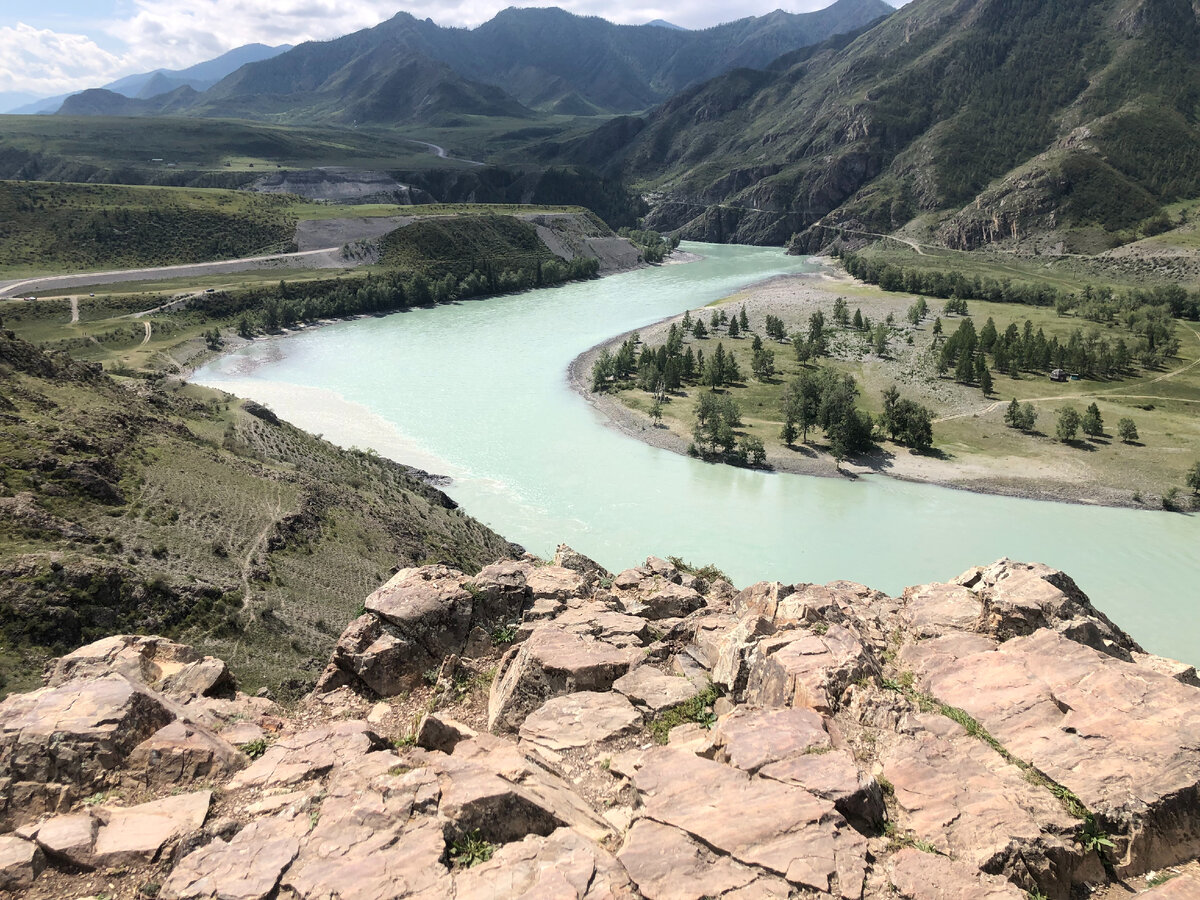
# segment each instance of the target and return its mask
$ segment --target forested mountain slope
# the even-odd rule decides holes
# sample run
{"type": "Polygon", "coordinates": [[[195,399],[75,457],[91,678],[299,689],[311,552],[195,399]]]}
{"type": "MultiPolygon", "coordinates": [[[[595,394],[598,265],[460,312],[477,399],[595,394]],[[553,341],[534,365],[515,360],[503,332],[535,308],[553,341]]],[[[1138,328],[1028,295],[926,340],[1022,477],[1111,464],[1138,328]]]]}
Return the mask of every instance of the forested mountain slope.
{"type": "Polygon", "coordinates": [[[1192,0],[916,0],[861,34],[782,57],[765,71],[738,70],[683,92],[641,120],[617,119],[583,142],[547,149],[547,154],[602,165],[656,193],[650,224],[707,240],[778,243],[799,232],[803,246],[821,244],[826,234],[816,223],[887,233],[932,212],[933,238],[957,249],[1032,238],[1063,249],[1095,250],[1157,218],[1162,204],[1200,194],[1200,27],[1192,0]]]}

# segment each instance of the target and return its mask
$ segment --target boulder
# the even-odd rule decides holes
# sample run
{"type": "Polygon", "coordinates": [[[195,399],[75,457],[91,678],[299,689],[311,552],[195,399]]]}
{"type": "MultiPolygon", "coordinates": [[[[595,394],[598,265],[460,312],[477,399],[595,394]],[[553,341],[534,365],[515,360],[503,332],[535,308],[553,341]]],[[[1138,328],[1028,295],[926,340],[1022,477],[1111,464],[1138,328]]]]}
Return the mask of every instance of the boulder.
{"type": "Polygon", "coordinates": [[[2,835],[0,839],[0,891],[19,891],[30,887],[45,865],[43,853],[37,844],[13,835],[2,835]]]}
{"type": "Polygon", "coordinates": [[[593,560],[575,551],[565,544],[560,544],[551,563],[556,566],[572,570],[579,573],[592,582],[602,577],[608,577],[609,573],[599,564],[593,560]]]}
{"type": "Polygon", "coordinates": [[[152,788],[162,788],[203,779],[224,778],[246,766],[250,760],[228,741],[201,727],[177,720],[160,729],[131,752],[125,763],[124,778],[152,788]]]}
{"type": "Polygon", "coordinates": [[[427,655],[419,652],[408,642],[394,635],[376,615],[365,614],[349,624],[339,638],[331,658],[329,667],[316,686],[317,693],[327,693],[344,686],[352,686],[360,690],[365,689],[379,696],[393,696],[418,684],[424,669],[417,670],[415,662],[429,662],[427,655]]]}
{"type": "Polygon", "coordinates": [[[805,706],[827,714],[837,710],[847,689],[859,679],[880,677],[880,667],[873,654],[853,632],[840,625],[832,625],[822,634],[801,629],[790,630],[758,641],[753,650],[746,690],[746,703],[761,706],[805,706]]]}
{"type": "Polygon", "coordinates": [[[795,887],[857,900],[862,896],[866,867],[866,840],[849,826],[829,802],[817,798],[802,789],[770,780],[758,779],[728,766],[667,747],[650,753],[632,779],[641,799],[644,818],[681,830],[708,847],[744,865],[756,866],[785,879],[795,887]]]}
{"type": "Polygon", "coordinates": [[[704,599],[696,589],[667,581],[661,586],[635,596],[623,597],[620,602],[626,613],[653,621],[683,617],[704,605],[704,599]]]}
{"type": "Polygon", "coordinates": [[[477,732],[463,724],[434,713],[429,713],[422,717],[417,729],[416,744],[424,749],[440,751],[447,754],[452,753],[455,746],[462,741],[477,737],[477,732]]]}
{"type": "Polygon", "coordinates": [[[120,780],[119,767],[136,747],[175,718],[175,712],[148,689],[116,673],[101,678],[74,681],[24,694],[13,694],[0,704],[0,777],[5,779],[3,822],[17,824],[35,819],[40,813],[59,810],[64,800],[93,793],[120,780]]]}
{"type": "Polygon", "coordinates": [[[667,675],[649,666],[640,666],[614,682],[613,689],[624,695],[635,704],[654,713],[676,706],[698,695],[701,689],[696,683],[681,675],[667,675]]]}
{"type": "Polygon", "coordinates": [[[236,684],[223,661],[202,655],[189,646],[155,636],[118,635],[97,641],[76,650],[56,660],[47,678],[47,686],[56,687],[75,680],[96,678],[115,673],[176,697],[231,695],[236,688],[236,684]]]}
{"type": "Polygon", "coordinates": [[[984,603],[974,591],[957,584],[932,584],[906,588],[904,592],[905,605],[900,616],[910,632],[918,638],[929,638],[942,636],[949,631],[975,631],[983,629],[984,603]]]}
{"type": "Polygon", "coordinates": [[[489,624],[518,620],[524,608],[529,604],[529,592],[527,585],[527,577],[535,568],[530,562],[522,561],[504,560],[485,567],[472,579],[478,608],[475,614],[476,621],[483,621],[489,624]]]}
{"type": "Polygon", "coordinates": [[[971,589],[983,600],[985,608],[980,630],[1002,641],[1012,637],[1029,635],[1039,629],[1056,629],[1093,648],[1127,660],[1131,652],[1142,652],[1142,648],[1095,607],[1069,576],[1042,564],[1028,564],[1002,559],[990,566],[968,570],[955,582],[971,589]]]}
{"type": "Polygon", "coordinates": [[[392,627],[392,634],[409,645],[409,670],[418,673],[438,664],[446,655],[460,653],[473,624],[474,597],[465,587],[470,580],[462,573],[442,565],[401,569],[391,580],[367,597],[364,605],[367,612],[376,615],[392,627]]]}
{"type": "Polygon", "coordinates": [[[642,716],[625,697],[615,693],[579,692],[553,698],[524,719],[519,731],[521,739],[544,749],[556,752],[603,742],[631,733],[641,726],[642,716]]]}
{"type": "Polygon", "coordinates": [[[525,642],[507,652],[501,661],[490,691],[488,711],[488,727],[494,731],[516,731],[529,713],[553,697],[577,691],[609,691],[613,683],[641,659],[642,653],[635,649],[622,649],[551,625],[536,628],[525,642]]]}
{"type": "Polygon", "coordinates": [[[90,811],[56,816],[37,826],[36,841],[49,857],[63,863],[88,870],[94,866],[93,850],[100,822],[90,811]]]}

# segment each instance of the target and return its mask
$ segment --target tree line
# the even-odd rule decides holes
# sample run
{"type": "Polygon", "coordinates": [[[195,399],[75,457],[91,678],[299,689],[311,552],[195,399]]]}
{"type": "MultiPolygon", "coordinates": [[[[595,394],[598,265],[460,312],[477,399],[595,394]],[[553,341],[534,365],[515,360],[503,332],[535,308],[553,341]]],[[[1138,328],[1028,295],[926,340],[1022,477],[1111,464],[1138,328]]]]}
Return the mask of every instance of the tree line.
{"type": "Polygon", "coordinates": [[[486,264],[472,270],[461,279],[449,272],[437,278],[409,270],[397,270],[371,274],[359,279],[324,279],[296,284],[281,281],[279,285],[206,295],[197,301],[195,307],[216,318],[237,318],[237,329],[245,338],[261,331],[270,332],[323,318],[338,318],[365,313],[374,313],[505,293],[596,277],[599,271],[599,260],[579,257],[569,262],[556,260],[512,268],[486,264]]]}
{"type": "Polygon", "coordinates": [[[1166,307],[1171,317],[1200,321],[1200,291],[1189,291],[1178,285],[1130,288],[1118,294],[1112,288],[1087,286],[1080,292],[1063,291],[1051,285],[1014,282],[1006,278],[998,280],[977,275],[969,276],[957,271],[907,267],[868,258],[843,249],[840,253],[841,265],[854,277],[890,292],[904,292],[946,299],[950,298],[1053,307],[1062,315],[1077,309],[1081,316],[1104,322],[1145,306],[1166,307]]]}

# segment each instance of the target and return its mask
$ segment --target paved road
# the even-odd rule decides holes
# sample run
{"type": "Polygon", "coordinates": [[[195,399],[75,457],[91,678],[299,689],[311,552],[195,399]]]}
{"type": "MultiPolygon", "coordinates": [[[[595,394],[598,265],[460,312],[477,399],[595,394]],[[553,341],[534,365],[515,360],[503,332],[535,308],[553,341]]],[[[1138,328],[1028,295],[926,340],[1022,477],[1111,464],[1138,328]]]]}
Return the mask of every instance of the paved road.
{"type": "Polygon", "coordinates": [[[483,166],[487,163],[468,159],[450,156],[447,151],[443,147],[429,142],[411,139],[405,139],[410,142],[426,147],[436,154],[440,158],[460,161],[477,166],[483,166]]]}
{"type": "Polygon", "coordinates": [[[282,264],[297,261],[319,268],[342,268],[347,266],[341,259],[341,246],[293,253],[142,269],[131,269],[34,278],[17,281],[0,282],[0,298],[9,298],[28,294],[32,295],[53,289],[177,277],[190,277],[237,272],[262,268],[278,268],[282,264]],[[323,254],[329,256],[327,260],[317,259],[323,254]]]}

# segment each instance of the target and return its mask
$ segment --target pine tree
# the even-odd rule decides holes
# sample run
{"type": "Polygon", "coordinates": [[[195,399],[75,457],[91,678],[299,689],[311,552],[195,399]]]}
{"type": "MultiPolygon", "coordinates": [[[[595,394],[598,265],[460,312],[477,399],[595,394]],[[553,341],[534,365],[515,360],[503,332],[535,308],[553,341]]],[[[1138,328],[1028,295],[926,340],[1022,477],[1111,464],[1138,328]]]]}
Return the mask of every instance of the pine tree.
{"type": "Polygon", "coordinates": [[[738,319],[740,328],[743,332],[749,330],[749,323],[745,305],[743,305],[740,310],[738,319]]]}
{"type": "Polygon", "coordinates": [[[1017,428],[1021,427],[1021,408],[1016,398],[1013,398],[1006,409],[1003,420],[1008,427],[1017,428]]]}
{"type": "Polygon", "coordinates": [[[1130,443],[1139,439],[1139,435],[1135,423],[1131,418],[1124,417],[1119,420],[1117,428],[1118,435],[1123,443],[1130,443]]]}
{"type": "Polygon", "coordinates": [[[1088,406],[1083,415],[1080,423],[1082,431],[1090,437],[1099,437],[1103,435],[1103,421],[1097,404],[1094,402],[1088,406]]]}
{"type": "Polygon", "coordinates": [[[976,360],[976,379],[979,383],[983,394],[988,397],[992,392],[993,384],[991,375],[987,365],[985,356],[981,353],[976,360]]]}
{"type": "Polygon", "coordinates": [[[734,317],[729,321],[728,332],[728,336],[731,338],[738,338],[741,331],[738,318],[734,317]]]}

